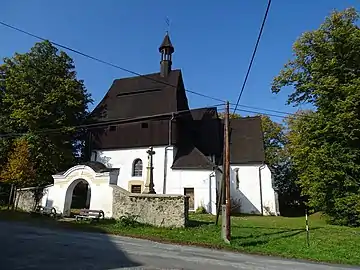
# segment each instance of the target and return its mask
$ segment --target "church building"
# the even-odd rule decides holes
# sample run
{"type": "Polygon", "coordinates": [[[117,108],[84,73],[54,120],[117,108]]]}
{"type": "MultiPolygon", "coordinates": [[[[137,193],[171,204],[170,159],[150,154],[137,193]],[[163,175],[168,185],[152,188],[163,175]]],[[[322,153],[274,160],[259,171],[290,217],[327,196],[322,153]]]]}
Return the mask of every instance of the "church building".
{"type": "MultiPolygon", "coordinates": [[[[92,164],[101,164],[106,168],[119,170],[114,184],[133,193],[149,192],[145,187],[147,172],[149,146],[152,150],[153,184],[150,191],[159,194],[182,194],[190,196],[189,206],[191,211],[203,206],[210,213],[215,214],[222,176],[223,150],[223,121],[219,118],[216,106],[190,110],[181,70],[172,68],[172,57],[175,50],[167,33],[159,48],[161,59],[159,72],[140,76],[118,79],[114,81],[106,94],[91,114],[95,123],[104,124],[90,129],[89,142],[92,164]]],[[[265,162],[264,145],[260,117],[245,117],[237,119],[231,119],[230,128],[231,197],[234,211],[268,215],[278,215],[277,196],[274,190],[271,172],[265,162]]]]}

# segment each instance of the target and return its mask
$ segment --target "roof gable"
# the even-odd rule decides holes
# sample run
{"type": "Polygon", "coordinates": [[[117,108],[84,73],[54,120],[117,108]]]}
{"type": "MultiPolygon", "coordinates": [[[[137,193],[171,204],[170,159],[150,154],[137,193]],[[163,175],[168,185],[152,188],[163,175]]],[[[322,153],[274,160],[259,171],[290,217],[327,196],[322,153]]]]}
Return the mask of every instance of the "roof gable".
{"type": "Polygon", "coordinates": [[[191,146],[185,147],[184,146],[179,148],[175,156],[173,164],[171,168],[174,169],[198,169],[211,170],[213,169],[217,166],[212,162],[198,149],[194,146],[191,146]]]}
{"type": "Polygon", "coordinates": [[[133,77],[114,80],[112,85],[102,100],[90,115],[97,120],[103,120],[122,119],[154,115],[158,114],[174,112],[180,110],[188,109],[188,103],[183,85],[181,70],[172,70],[167,77],[162,77],[159,72],[142,76],[133,77]]]}
{"type": "Polygon", "coordinates": [[[233,164],[260,163],[265,163],[265,155],[263,137],[261,123],[261,119],[258,115],[254,117],[244,117],[230,120],[230,163],[233,164]]]}

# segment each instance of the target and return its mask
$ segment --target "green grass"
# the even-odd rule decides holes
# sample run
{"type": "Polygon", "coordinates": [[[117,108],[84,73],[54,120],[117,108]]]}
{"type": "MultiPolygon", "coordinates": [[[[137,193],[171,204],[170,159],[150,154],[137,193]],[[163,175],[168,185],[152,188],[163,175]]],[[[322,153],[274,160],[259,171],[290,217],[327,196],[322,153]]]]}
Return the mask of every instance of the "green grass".
{"type": "Polygon", "coordinates": [[[221,227],[214,225],[214,216],[199,214],[190,215],[191,222],[190,227],[183,229],[174,229],[158,228],[149,226],[127,227],[114,220],[105,220],[98,223],[58,221],[42,218],[32,218],[29,214],[17,212],[0,211],[0,219],[23,221],[30,221],[36,225],[45,225],[82,230],[87,230],[149,239],[160,241],[228,249],[236,251],[310,260],[336,263],[360,265],[360,228],[353,228],[327,225],[318,213],[309,217],[310,233],[310,248],[306,243],[305,221],[303,217],[299,218],[273,217],[249,216],[232,217],[232,240],[230,245],[226,244],[221,240],[220,233],[221,227]]]}

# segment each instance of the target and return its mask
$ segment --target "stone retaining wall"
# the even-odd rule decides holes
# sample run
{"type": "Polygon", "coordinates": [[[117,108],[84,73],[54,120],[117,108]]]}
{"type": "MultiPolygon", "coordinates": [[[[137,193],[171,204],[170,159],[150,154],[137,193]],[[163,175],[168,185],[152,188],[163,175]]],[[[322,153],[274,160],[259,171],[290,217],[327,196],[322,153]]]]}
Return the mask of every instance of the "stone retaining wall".
{"type": "Polygon", "coordinates": [[[35,208],[36,203],[34,195],[34,191],[35,192],[37,188],[26,188],[22,189],[17,189],[16,192],[15,203],[15,207],[18,209],[29,212],[34,210],[35,208]]]}
{"type": "Polygon", "coordinates": [[[188,221],[188,203],[189,197],[181,195],[153,194],[133,194],[117,186],[113,186],[113,218],[117,219],[123,216],[135,216],[137,222],[148,224],[155,226],[168,227],[185,227],[188,221]]]}
{"type": "MultiPolygon", "coordinates": [[[[186,226],[188,219],[189,197],[181,195],[153,194],[134,194],[116,185],[111,185],[113,193],[112,218],[118,219],[123,216],[133,216],[137,222],[148,224],[155,226],[168,227],[182,227],[186,226]]],[[[35,209],[34,190],[37,188],[27,188],[16,191],[16,204],[18,209],[29,212],[35,209]]]]}

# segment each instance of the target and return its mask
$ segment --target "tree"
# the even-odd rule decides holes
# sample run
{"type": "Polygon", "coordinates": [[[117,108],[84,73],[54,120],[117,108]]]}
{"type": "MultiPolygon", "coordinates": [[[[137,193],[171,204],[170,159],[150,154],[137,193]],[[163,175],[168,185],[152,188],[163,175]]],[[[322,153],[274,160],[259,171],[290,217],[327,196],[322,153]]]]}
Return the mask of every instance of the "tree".
{"type": "Polygon", "coordinates": [[[13,149],[10,155],[7,163],[3,170],[0,173],[0,181],[10,184],[12,184],[19,188],[28,186],[35,182],[36,175],[35,171],[34,166],[31,160],[29,146],[27,142],[24,138],[15,139],[13,149]]]}
{"type": "Polygon", "coordinates": [[[273,82],[272,91],[277,94],[283,87],[293,86],[293,92],[289,95],[288,103],[296,106],[303,103],[308,103],[315,107],[315,111],[298,114],[295,118],[289,120],[290,137],[289,141],[292,161],[297,171],[303,194],[309,196],[309,206],[322,211],[329,216],[331,223],[356,226],[360,225],[360,101],[360,29],[356,24],[359,18],[359,13],[353,8],[349,8],[343,11],[334,11],[317,30],[304,33],[293,45],[294,58],[287,63],[273,82]]]}
{"type": "MultiPolygon", "coordinates": [[[[229,119],[237,119],[242,117],[238,114],[234,113],[229,113],[229,119]]],[[[219,112],[218,114],[219,118],[223,119],[225,115],[225,113],[223,112],[219,112]]]]}
{"type": "Polygon", "coordinates": [[[17,53],[11,58],[5,58],[4,63],[0,67],[0,73],[3,77],[0,81],[0,89],[3,89],[2,108],[3,112],[7,117],[7,132],[26,133],[26,139],[29,144],[32,159],[37,170],[37,185],[44,185],[52,181],[51,175],[57,171],[66,169],[74,163],[76,154],[82,149],[77,148],[83,146],[77,142],[83,140],[84,132],[73,127],[84,123],[88,115],[88,105],[92,100],[82,81],[77,79],[72,59],[63,51],[59,52],[49,41],[34,44],[36,45],[29,52],[22,54],[17,53]],[[46,132],[45,129],[57,129],[57,131],[46,132]]]}
{"type": "MultiPolygon", "coordinates": [[[[0,83],[0,109],[1,107],[0,114],[0,134],[2,134],[6,132],[6,124],[8,117],[5,112],[3,102],[5,91],[3,84],[0,83]]],[[[7,153],[9,152],[9,148],[10,144],[8,140],[4,138],[0,137],[0,172],[2,168],[6,163],[7,161],[7,153]]],[[[0,82],[2,82],[5,78],[4,74],[0,71],[0,82]]]]}
{"type": "Polygon", "coordinates": [[[269,116],[261,115],[261,119],[263,135],[265,152],[266,160],[267,164],[273,167],[277,165],[282,162],[284,153],[283,151],[286,141],[284,130],[284,126],[279,123],[272,121],[269,116]]]}
{"type": "Polygon", "coordinates": [[[274,188],[277,192],[279,196],[280,212],[284,215],[298,215],[300,210],[303,215],[303,202],[304,198],[302,198],[300,188],[296,181],[297,179],[297,175],[293,165],[288,147],[288,135],[283,124],[272,121],[269,116],[264,115],[260,115],[262,124],[265,153],[265,159],[267,164],[271,170],[274,178],[274,188]]]}

